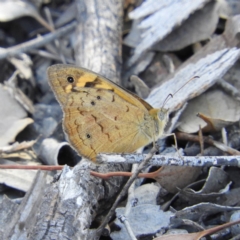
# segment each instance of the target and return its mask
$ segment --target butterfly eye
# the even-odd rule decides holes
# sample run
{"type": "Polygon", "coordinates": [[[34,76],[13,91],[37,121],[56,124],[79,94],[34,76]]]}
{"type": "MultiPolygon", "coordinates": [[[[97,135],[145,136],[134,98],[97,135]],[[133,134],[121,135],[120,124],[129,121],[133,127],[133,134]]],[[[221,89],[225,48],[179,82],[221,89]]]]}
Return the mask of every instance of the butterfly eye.
{"type": "Polygon", "coordinates": [[[97,96],[97,99],[100,100],[102,98],[99,96],[97,96]]]}
{"type": "Polygon", "coordinates": [[[91,105],[95,105],[95,102],[93,101],[91,101],[91,105]]]}
{"type": "Polygon", "coordinates": [[[73,83],[74,82],[74,78],[72,77],[67,77],[67,81],[70,83],[73,83]]]}
{"type": "Polygon", "coordinates": [[[91,136],[90,134],[86,134],[86,136],[88,139],[92,137],[91,136]]]}
{"type": "Polygon", "coordinates": [[[163,122],[165,115],[161,110],[159,113],[159,117],[161,121],[162,120],[163,122]]]}

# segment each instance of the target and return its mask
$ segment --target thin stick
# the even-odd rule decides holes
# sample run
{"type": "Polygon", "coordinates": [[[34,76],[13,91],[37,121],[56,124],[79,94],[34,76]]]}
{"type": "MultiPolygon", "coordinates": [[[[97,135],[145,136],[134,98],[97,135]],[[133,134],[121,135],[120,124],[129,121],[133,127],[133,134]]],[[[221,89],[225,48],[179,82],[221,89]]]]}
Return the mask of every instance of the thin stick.
{"type": "MultiPolygon", "coordinates": [[[[110,179],[108,178],[119,176],[130,177],[134,174],[131,172],[125,172],[119,171],[121,172],[115,172],[101,173],[93,171],[90,171],[90,174],[93,176],[98,177],[105,180],[110,179]]],[[[147,173],[140,173],[138,174],[138,178],[150,178],[154,179],[158,176],[157,175],[165,176],[169,176],[173,174],[172,172],[170,173],[161,173],[160,175],[160,169],[157,170],[153,172],[147,173]]]]}
{"type": "Polygon", "coordinates": [[[126,228],[128,233],[131,240],[137,240],[137,239],[134,234],[134,232],[133,232],[129,222],[127,218],[124,216],[122,215],[117,218],[124,224],[126,228]]]}
{"type": "Polygon", "coordinates": [[[199,125],[199,129],[198,134],[199,142],[201,151],[201,155],[203,155],[204,151],[204,143],[202,130],[201,125],[199,125]]]}
{"type": "Polygon", "coordinates": [[[50,42],[62,36],[67,35],[65,34],[72,30],[77,26],[77,22],[75,21],[55,31],[40,37],[38,37],[32,40],[25,42],[21,44],[16,45],[12,47],[6,48],[0,48],[0,59],[4,59],[8,57],[12,57],[18,55],[18,54],[27,52],[33,49],[35,49],[41,47],[50,42]]]}
{"type": "MultiPolygon", "coordinates": [[[[186,166],[199,167],[206,166],[204,167],[215,166],[235,166],[240,167],[240,155],[228,156],[194,156],[196,157],[182,156],[180,158],[176,156],[154,155],[149,162],[152,166],[186,166]]],[[[146,156],[145,154],[99,154],[99,161],[96,163],[107,164],[114,164],[118,163],[127,164],[141,163],[146,156]]],[[[46,170],[50,171],[55,170],[62,170],[63,166],[59,165],[60,166],[50,165],[47,166],[43,165],[34,166],[24,165],[0,165],[0,169],[17,169],[40,170],[46,170]]],[[[91,175],[105,179],[114,176],[119,176],[115,173],[104,174],[91,171],[91,175]]],[[[130,176],[132,173],[125,172],[121,172],[121,176],[130,176]]],[[[149,175],[146,176],[145,173],[141,173],[138,177],[149,177],[149,175]]]]}
{"type": "MultiPolygon", "coordinates": [[[[240,155],[240,152],[237,150],[230,147],[226,145],[221,142],[216,141],[208,137],[204,137],[202,138],[204,142],[216,147],[223,151],[232,155],[240,155]]],[[[190,134],[179,132],[177,132],[176,135],[177,139],[191,141],[199,142],[199,140],[198,136],[190,134]]]]}
{"type": "MultiPolygon", "coordinates": [[[[193,157],[187,156],[181,156],[181,158],[177,156],[158,155],[154,155],[150,161],[148,162],[152,166],[185,166],[198,167],[207,166],[205,167],[214,166],[240,166],[240,157],[239,155],[229,156],[197,156],[193,157]]],[[[96,162],[98,163],[102,163],[115,164],[119,163],[126,164],[141,163],[146,156],[145,154],[120,154],[122,155],[116,154],[99,154],[99,161],[96,162]]]]}
{"type": "Polygon", "coordinates": [[[62,170],[64,166],[62,165],[1,165],[0,163],[0,169],[11,169],[28,170],[45,170],[49,171],[58,170],[62,170]]]}

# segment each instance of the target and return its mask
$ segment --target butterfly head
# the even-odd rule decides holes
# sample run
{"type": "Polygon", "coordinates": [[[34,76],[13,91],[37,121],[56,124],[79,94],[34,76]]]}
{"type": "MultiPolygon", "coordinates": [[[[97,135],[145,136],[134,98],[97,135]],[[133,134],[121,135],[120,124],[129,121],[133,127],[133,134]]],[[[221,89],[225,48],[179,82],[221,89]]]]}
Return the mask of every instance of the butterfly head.
{"type": "Polygon", "coordinates": [[[154,134],[156,137],[160,137],[164,133],[164,129],[168,121],[169,117],[169,109],[164,108],[154,109],[154,108],[150,110],[149,113],[152,118],[154,123],[155,123],[155,127],[154,134]]]}
{"type": "Polygon", "coordinates": [[[165,123],[165,125],[168,121],[169,117],[169,109],[161,108],[160,108],[158,112],[158,117],[160,121],[165,123]]]}

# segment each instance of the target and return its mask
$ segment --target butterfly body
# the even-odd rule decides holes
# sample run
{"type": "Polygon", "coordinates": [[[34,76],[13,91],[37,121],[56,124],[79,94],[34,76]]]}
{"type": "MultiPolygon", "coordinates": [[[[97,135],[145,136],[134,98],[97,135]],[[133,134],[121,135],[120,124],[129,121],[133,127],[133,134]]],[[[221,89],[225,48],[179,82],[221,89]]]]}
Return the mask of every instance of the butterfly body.
{"type": "Polygon", "coordinates": [[[50,67],[48,71],[49,81],[57,99],[61,106],[64,114],[63,121],[63,128],[70,143],[79,154],[88,158],[94,161],[98,153],[105,152],[121,153],[126,152],[133,152],[139,148],[148,144],[163,134],[163,130],[167,120],[167,110],[163,109],[153,109],[150,105],[140,98],[124,89],[107,79],[97,74],[86,69],[70,65],[58,64],[50,67]],[[164,119],[160,119],[162,115],[164,119]]]}

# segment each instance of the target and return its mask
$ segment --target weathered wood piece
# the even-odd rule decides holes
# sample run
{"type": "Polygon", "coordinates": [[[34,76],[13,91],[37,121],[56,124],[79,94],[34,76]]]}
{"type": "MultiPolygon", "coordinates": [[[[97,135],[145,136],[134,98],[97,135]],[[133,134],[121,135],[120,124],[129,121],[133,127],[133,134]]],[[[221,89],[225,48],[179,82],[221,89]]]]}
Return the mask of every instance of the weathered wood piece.
{"type": "MultiPolygon", "coordinates": [[[[18,207],[14,206],[15,211],[8,212],[8,217],[4,216],[6,220],[5,221],[5,226],[1,229],[5,229],[5,231],[2,231],[3,236],[4,237],[0,239],[28,239],[28,236],[35,226],[36,220],[38,216],[38,211],[39,207],[42,202],[43,198],[41,197],[43,194],[47,184],[47,179],[46,181],[47,174],[43,172],[38,172],[32,185],[32,186],[26,194],[21,203],[18,207]]],[[[34,238],[37,239],[39,238],[34,238]]]]}
{"type": "Polygon", "coordinates": [[[130,18],[135,20],[138,19],[142,20],[138,26],[141,31],[141,40],[137,46],[135,50],[134,55],[129,62],[131,64],[135,63],[139,58],[143,52],[151,48],[155,44],[161,40],[169,34],[175,27],[179,26],[182,22],[188,18],[190,14],[203,7],[210,0],[197,0],[189,4],[189,1],[185,0],[178,1],[180,0],[169,1],[168,3],[161,1],[148,0],[129,14],[130,18]]]}
{"type": "Polygon", "coordinates": [[[12,218],[12,217],[17,210],[19,206],[19,204],[10,200],[8,197],[4,196],[4,197],[1,202],[0,207],[0,228],[1,226],[0,235],[0,239],[7,239],[3,236],[5,235],[4,231],[10,222],[11,222],[12,218]]]}
{"type": "Polygon", "coordinates": [[[121,11],[123,2],[118,0],[98,1],[91,0],[89,1],[78,1],[79,19],[80,23],[77,29],[77,41],[75,47],[76,64],[79,66],[84,67],[103,75],[113,81],[118,83],[120,78],[121,66],[122,61],[121,57],[122,41],[121,19],[123,14],[121,11]],[[89,40],[82,40],[87,39],[89,40]]]}

